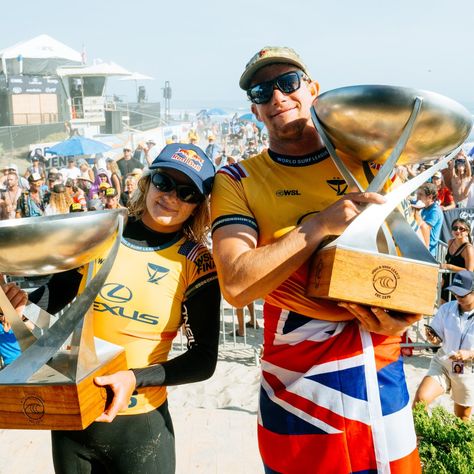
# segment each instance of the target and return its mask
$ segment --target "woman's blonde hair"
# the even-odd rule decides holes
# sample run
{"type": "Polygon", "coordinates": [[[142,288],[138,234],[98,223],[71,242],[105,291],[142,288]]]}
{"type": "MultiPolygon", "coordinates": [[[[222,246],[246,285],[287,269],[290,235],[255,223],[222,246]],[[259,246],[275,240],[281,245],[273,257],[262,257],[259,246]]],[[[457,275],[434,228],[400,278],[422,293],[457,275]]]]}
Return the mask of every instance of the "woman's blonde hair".
{"type": "MultiPolygon", "coordinates": [[[[193,213],[183,225],[182,229],[183,233],[188,239],[202,244],[207,246],[207,234],[210,228],[210,213],[209,198],[207,196],[195,209],[193,213]]],[[[130,215],[141,219],[146,209],[146,197],[151,184],[151,171],[147,169],[143,174],[138,181],[136,190],[132,194],[128,206],[130,215]]]]}
{"type": "Polygon", "coordinates": [[[70,206],[73,202],[73,198],[66,192],[56,192],[52,191],[50,197],[49,203],[55,214],[62,214],[69,213],[70,206]]]}
{"type": "Polygon", "coordinates": [[[113,173],[117,174],[120,178],[121,177],[121,173],[119,168],[115,160],[108,160],[107,163],[107,167],[110,172],[113,173]]]}

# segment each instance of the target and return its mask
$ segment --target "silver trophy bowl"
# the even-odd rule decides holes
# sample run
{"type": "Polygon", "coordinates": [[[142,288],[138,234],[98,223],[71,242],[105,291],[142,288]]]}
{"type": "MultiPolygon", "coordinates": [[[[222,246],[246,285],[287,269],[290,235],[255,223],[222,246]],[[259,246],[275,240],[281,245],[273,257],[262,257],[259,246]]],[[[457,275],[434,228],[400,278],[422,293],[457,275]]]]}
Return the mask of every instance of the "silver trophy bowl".
{"type": "Polygon", "coordinates": [[[472,117],[469,111],[458,102],[436,93],[417,89],[382,85],[360,85],[340,88],[323,93],[314,101],[313,106],[319,120],[334,147],[343,153],[361,161],[376,161],[382,164],[390,154],[410,117],[415,99],[421,96],[422,106],[409,139],[397,164],[408,164],[417,163],[445,155],[453,150],[468,137],[472,127],[472,117]]]}
{"type": "Polygon", "coordinates": [[[46,275],[60,272],[79,267],[99,257],[105,257],[117,235],[118,223],[120,216],[126,216],[126,209],[116,209],[79,213],[75,213],[45,217],[37,217],[0,221],[0,272],[13,276],[23,276],[46,275]]]}

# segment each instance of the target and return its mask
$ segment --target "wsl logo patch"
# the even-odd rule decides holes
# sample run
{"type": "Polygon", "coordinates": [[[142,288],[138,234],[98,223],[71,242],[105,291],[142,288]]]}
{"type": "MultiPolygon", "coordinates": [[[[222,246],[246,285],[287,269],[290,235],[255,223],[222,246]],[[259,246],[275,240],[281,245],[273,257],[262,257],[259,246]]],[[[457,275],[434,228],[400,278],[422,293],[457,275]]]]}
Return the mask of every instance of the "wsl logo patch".
{"type": "Polygon", "coordinates": [[[180,147],[171,157],[171,159],[179,161],[190,167],[198,172],[200,171],[204,163],[204,159],[199,156],[198,153],[193,150],[182,149],[180,147]]]}
{"type": "Polygon", "coordinates": [[[295,196],[300,196],[301,194],[298,189],[280,189],[275,192],[276,197],[295,196]]]}
{"type": "Polygon", "coordinates": [[[164,278],[169,272],[170,271],[169,269],[152,263],[148,263],[147,268],[148,275],[149,279],[147,281],[151,283],[158,284],[160,280],[164,278]]]}
{"type": "Polygon", "coordinates": [[[343,179],[334,177],[336,178],[334,178],[326,181],[330,188],[334,190],[338,196],[343,195],[344,195],[348,187],[347,183],[343,179]]]}

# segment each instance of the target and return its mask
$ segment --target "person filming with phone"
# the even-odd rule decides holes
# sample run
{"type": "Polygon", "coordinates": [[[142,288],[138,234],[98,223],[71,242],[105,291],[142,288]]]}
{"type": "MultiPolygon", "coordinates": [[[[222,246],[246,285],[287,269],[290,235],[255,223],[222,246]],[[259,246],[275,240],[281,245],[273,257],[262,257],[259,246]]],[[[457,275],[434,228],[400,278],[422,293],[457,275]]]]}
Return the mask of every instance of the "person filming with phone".
{"type": "Polygon", "coordinates": [[[474,375],[473,370],[474,348],[474,273],[467,270],[462,270],[454,275],[452,284],[446,288],[456,299],[442,305],[433,319],[430,326],[426,326],[426,336],[429,342],[437,345],[441,343],[441,347],[432,360],[427,374],[422,381],[415,395],[414,405],[421,401],[429,405],[439,396],[450,391],[454,404],[454,411],[456,416],[466,421],[470,419],[472,408],[474,404],[474,375]]]}

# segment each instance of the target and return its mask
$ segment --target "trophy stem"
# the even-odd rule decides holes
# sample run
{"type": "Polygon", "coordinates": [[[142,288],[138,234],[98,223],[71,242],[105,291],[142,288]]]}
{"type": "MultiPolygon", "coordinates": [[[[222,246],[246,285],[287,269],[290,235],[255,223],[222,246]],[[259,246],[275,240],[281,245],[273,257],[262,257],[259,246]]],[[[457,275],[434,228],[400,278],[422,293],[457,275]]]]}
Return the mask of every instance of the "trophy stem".
{"type": "Polygon", "coordinates": [[[310,110],[313,122],[336,167],[350,188],[355,188],[359,190],[359,191],[363,191],[363,189],[356,179],[352,174],[347,168],[341,159],[337,154],[336,151],[317,116],[314,105],[310,110]]]}
{"type": "Polygon", "coordinates": [[[0,286],[0,306],[7,319],[11,326],[22,352],[36,342],[36,338],[26,326],[10,302],[3,289],[0,286]]]}
{"type": "Polygon", "coordinates": [[[380,192],[385,182],[392,172],[406,145],[413,129],[416,119],[420,112],[423,100],[420,96],[416,96],[411,114],[397,142],[390,155],[385,162],[382,167],[369,185],[366,191],[369,192],[380,192]]]}

